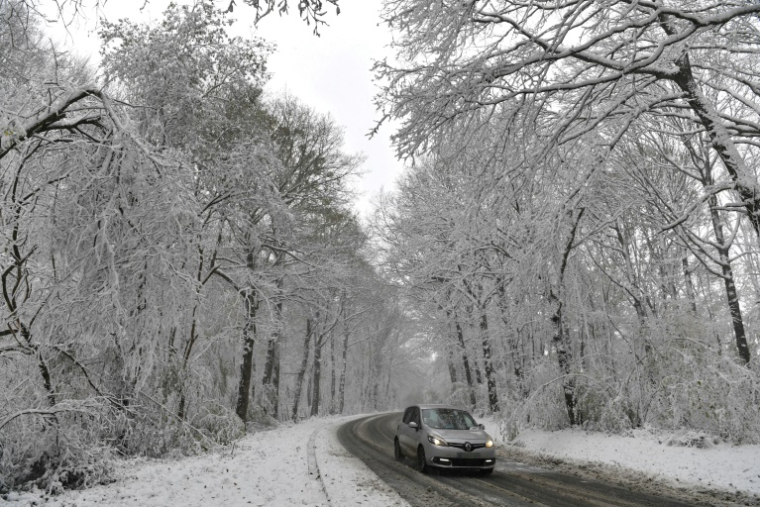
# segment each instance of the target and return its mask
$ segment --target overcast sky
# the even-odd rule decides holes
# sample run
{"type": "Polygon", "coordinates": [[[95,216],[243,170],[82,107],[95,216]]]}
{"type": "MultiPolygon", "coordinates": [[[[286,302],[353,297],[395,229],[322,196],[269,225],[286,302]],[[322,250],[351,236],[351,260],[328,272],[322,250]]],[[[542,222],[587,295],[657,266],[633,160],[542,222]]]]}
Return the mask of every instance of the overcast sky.
{"type": "MultiPolygon", "coordinates": [[[[366,160],[361,168],[364,174],[356,185],[359,196],[356,208],[361,214],[369,213],[374,195],[382,188],[390,189],[403,164],[396,160],[390,142],[391,129],[387,126],[371,140],[366,136],[377,118],[372,99],[376,92],[371,70],[372,60],[381,58],[388,51],[386,46],[390,39],[387,29],[379,24],[380,0],[340,0],[341,14],[336,17],[334,7],[328,6],[326,19],[330,25],[321,27],[321,37],[314,36],[311,27],[298,17],[297,0],[291,0],[291,13],[283,18],[274,13],[263,19],[257,27],[253,26],[254,10],[237,0],[233,34],[245,36],[256,34],[275,44],[278,48],[269,60],[271,79],[266,91],[277,94],[285,91],[322,113],[331,114],[339,124],[345,127],[346,150],[353,153],[364,153],[366,160]]],[[[99,43],[96,34],[97,17],[94,8],[86,13],[87,19],[70,23],[68,36],[59,26],[51,26],[55,40],[82,54],[88,54],[96,62],[99,43]]],[[[123,18],[139,21],[159,20],[169,0],[150,0],[145,10],[139,10],[145,0],[109,0],[98,12],[111,21],[123,18]]],[[[226,9],[227,0],[216,0],[216,5],[226,9]]]]}

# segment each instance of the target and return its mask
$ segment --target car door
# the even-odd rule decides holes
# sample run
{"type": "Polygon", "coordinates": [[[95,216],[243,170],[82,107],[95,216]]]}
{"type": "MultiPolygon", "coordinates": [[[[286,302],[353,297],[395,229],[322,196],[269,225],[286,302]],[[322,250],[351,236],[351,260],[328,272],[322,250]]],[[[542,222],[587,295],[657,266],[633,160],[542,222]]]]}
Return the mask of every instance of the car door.
{"type": "Polygon", "coordinates": [[[399,444],[405,454],[407,454],[410,446],[409,442],[410,440],[410,434],[411,428],[409,428],[408,424],[411,420],[413,409],[415,407],[408,407],[405,411],[401,422],[397,428],[397,436],[399,440],[399,444]]]}
{"type": "Polygon", "coordinates": [[[413,407],[409,423],[414,421],[417,425],[417,429],[407,426],[408,436],[409,434],[407,452],[412,456],[416,455],[418,445],[419,437],[422,433],[421,428],[421,416],[419,407],[413,407]]]}

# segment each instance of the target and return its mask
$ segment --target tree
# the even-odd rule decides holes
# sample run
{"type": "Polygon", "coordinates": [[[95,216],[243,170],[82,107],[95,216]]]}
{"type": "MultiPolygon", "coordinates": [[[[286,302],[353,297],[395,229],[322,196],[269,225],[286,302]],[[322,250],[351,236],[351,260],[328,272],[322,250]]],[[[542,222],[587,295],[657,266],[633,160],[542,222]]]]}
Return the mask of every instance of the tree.
{"type": "Polygon", "coordinates": [[[160,456],[170,452],[196,453],[241,436],[248,420],[271,424],[296,398],[291,377],[280,378],[280,365],[290,371],[292,355],[319,353],[309,376],[312,387],[310,411],[359,410],[371,385],[375,408],[394,403],[388,352],[400,334],[374,333],[375,325],[398,307],[378,302],[380,281],[366,259],[366,234],[350,210],[349,181],[362,159],[344,152],[342,130],[329,118],[290,98],[266,101],[261,98],[268,47],[262,41],[229,37],[224,16],[208,1],[182,7],[171,4],[159,26],[103,22],[103,68],[97,73],[42,43],[27,1],[0,4],[0,63],[0,165],[0,256],[2,327],[0,331],[0,445],[5,451],[0,473],[13,488],[30,480],[45,488],[60,478],[68,488],[108,479],[111,452],[160,456]],[[301,323],[310,318],[305,347],[301,348],[301,323]],[[364,369],[364,360],[373,349],[376,366],[364,369]],[[266,353],[258,353],[260,338],[266,336],[266,353]],[[329,392],[323,388],[327,372],[332,374],[329,392]]]}
{"type": "MultiPolygon", "coordinates": [[[[271,180],[280,165],[268,139],[267,124],[269,120],[259,99],[265,75],[265,59],[269,49],[260,39],[232,38],[227,34],[223,17],[210,2],[199,2],[190,7],[170,5],[160,26],[136,25],[124,19],[114,24],[106,22],[102,33],[104,41],[103,59],[112,87],[121,88],[130,102],[142,104],[142,135],[156,145],[183,151],[183,158],[194,170],[196,177],[195,197],[199,202],[195,278],[197,296],[214,274],[226,281],[240,295],[244,311],[242,330],[243,349],[237,408],[239,417],[246,421],[251,380],[256,329],[256,312],[264,295],[258,282],[242,278],[239,270],[267,263],[261,248],[262,238],[273,223],[282,224],[288,220],[271,180]],[[226,262],[220,262],[219,250],[227,250],[234,257],[226,262]]],[[[198,337],[197,303],[181,357],[180,378],[184,378],[190,356],[198,337]]],[[[179,411],[181,418],[185,415],[185,397],[182,393],[179,411]]]]}
{"type": "MultiPolygon", "coordinates": [[[[314,34],[319,36],[319,27],[327,24],[324,18],[327,14],[324,8],[328,3],[335,7],[336,15],[340,14],[339,0],[305,0],[299,2],[297,6],[300,17],[309,25],[314,25],[314,34]]],[[[64,0],[54,0],[54,8],[57,12],[59,20],[68,26],[85,8],[92,8],[97,9],[106,4],[107,0],[95,0],[94,5],[89,5],[83,0],[68,1],[64,0]]],[[[14,0],[10,5],[6,19],[15,18],[22,23],[23,28],[27,26],[29,18],[25,13],[30,12],[37,16],[43,17],[43,3],[39,0],[14,0]]],[[[241,0],[245,4],[252,7],[256,10],[256,22],[275,11],[280,15],[288,15],[290,3],[286,0],[241,0]]],[[[233,13],[236,5],[236,0],[222,0],[219,12],[233,13]]],[[[200,4],[207,0],[199,0],[200,4]]]]}
{"type": "MultiPolygon", "coordinates": [[[[308,25],[314,24],[313,34],[319,36],[319,27],[328,24],[324,20],[325,13],[324,8],[328,3],[335,7],[336,15],[340,14],[339,0],[304,0],[298,2],[297,9],[298,7],[299,15],[308,25]]],[[[241,0],[246,4],[256,9],[256,21],[258,22],[262,19],[276,10],[280,15],[287,14],[289,10],[289,5],[287,0],[283,1],[269,0],[241,0]]],[[[236,4],[235,0],[230,0],[227,12],[233,12],[234,8],[236,4]]]]}
{"type": "MultiPolygon", "coordinates": [[[[622,0],[597,4],[586,2],[457,2],[431,4],[412,0],[389,3],[384,19],[402,34],[395,44],[400,58],[411,64],[398,66],[380,61],[376,69],[387,83],[377,101],[384,115],[402,119],[402,126],[395,138],[400,153],[409,155],[444,138],[457,122],[469,122],[470,128],[478,128],[494,115],[513,116],[523,111],[534,120],[535,133],[546,141],[532,156],[537,164],[555,146],[573,142],[586,133],[612,125],[624,132],[629,125],[646,115],[669,113],[683,116],[707,134],[713,148],[727,170],[756,233],[760,236],[760,200],[756,174],[746,161],[759,129],[750,118],[758,114],[756,57],[759,41],[755,24],[758,5],[739,0],[718,3],[685,1],[649,2],[622,0]],[[722,92],[720,104],[711,99],[711,89],[722,92]]],[[[602,146],[614,147],[612,139],[602,136],[596,141],[602,146]]]]}
{"type": "MultiPolygon", "coordinates": [[[[698,203],[705,202],[708,208],[709,219],[715,238],[714,242],[703,238],[700,228],[699,214],[694,212],[677,216],[671,199],[666,198],[652,181],[646,170],[639,169],[640,181],[646,187],[658,209],[670,223],[662,227],[667,230],[676,229],[685,246],[705,266],[716,265],[720,269],[707,268],[724,281],[728,307],[731,318],[735,341],[740,358],[745,364],[749,363],[751,357],[746,337],[738,293],[731,264],[730,251],[740,223],[740,218],[736,220],[733,234],[727,237],[724,228],[724,219],[721,212],[732,211],[729,203],[729,208],[719,205],[719,195],[731,192],[731,185],[716,180],[717,157],[710,153],[709,144],[701,135],[691,135],[686,132],[682,122],[672,121],[674,134],[680,131],[681,135],[674,140],[658,136],[645,135],[641,138],[658,153],[679,175],[696,181],[701,185],[704,195],[694,201],[698,203]],[[716,255],[710,254],[714,250],[716,255]]],[[[637,164],[634,159],[631,164],[634,168],[637,164]]],[[[688,209],[698,207],[695,205],[685,207],[688,209]]]]}

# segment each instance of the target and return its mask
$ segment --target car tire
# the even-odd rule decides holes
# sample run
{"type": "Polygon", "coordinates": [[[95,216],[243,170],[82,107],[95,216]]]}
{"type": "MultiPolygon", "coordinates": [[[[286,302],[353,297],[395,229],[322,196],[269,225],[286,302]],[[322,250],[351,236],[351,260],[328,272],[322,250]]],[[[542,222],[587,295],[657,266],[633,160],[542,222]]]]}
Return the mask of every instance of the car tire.
{"type": "Polygon", "coordinates": [[[489,468],[487,469],[481,469],[480,471],[481,475],[486,476],[488,476],[492,474],[494,470],[494,468],[489,468]]]}
{"type": "Polygon", "coordinates": [[[422,474],[427,474],[429,470],[426,460],[424,449],[421,445],[420,447],[419,445],[417,453],[417,468],[422,474]]]}
{"type": "Polygon", "coordinates": [[[404,454],[402,453],[398,439],[399,438],[395,438],[394,441],[394,456],[396,461],[399,462],[403,462],[405,458],[404,454]]]}

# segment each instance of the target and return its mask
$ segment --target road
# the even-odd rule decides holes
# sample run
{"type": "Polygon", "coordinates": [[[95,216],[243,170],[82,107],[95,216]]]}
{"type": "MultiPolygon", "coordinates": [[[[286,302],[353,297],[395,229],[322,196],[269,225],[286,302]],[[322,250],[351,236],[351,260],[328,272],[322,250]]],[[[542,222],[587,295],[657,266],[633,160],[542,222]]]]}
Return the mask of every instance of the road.
{"type": "Polygon", "coordinates": [[[499,460],[495,471],[491,476],[485,477],[472,473],[446,471],[442,474],[425,475],[415,470],[412,460],[407,459],[405,463],[397,463],[393,456],[393,441],[396,427],[402,417],[400,413],[371,416],[351,421],[340,427],[338,437],[343,446],[369,466],[378,476],[397,491],[401,496],[414,507],[493,506],[535,507],[539,506],[596,507],[688,507],[694,504],[655,496],[600,482],[592,481],[565,474],[545,470],[511,461],[499,460]]]}

